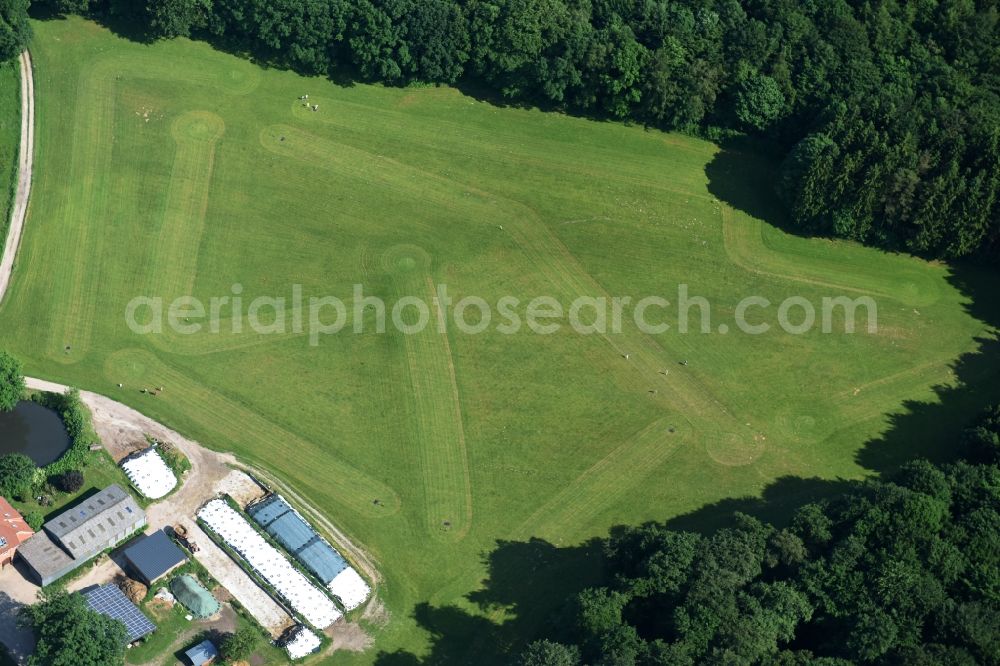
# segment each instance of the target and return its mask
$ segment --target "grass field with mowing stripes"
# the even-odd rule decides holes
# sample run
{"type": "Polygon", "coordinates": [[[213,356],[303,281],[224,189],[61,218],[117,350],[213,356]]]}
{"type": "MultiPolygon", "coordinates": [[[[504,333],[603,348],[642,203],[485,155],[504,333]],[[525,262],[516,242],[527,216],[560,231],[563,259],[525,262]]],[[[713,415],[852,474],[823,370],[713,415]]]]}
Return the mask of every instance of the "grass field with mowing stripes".
{"type": "MultiPolygon", "coordinates": [[[[368,551],[384,576],[378,591],[387,613],[367,626],[375,643],[366,653],[337,654],[337,663],[372,663],[380,651],[426,654],[440,633],[469,637],[465,662],[508,663],[484,637],[506,630],[513,651],[549,613],[547,604],[593,574],[599,562],[582,551],[571,556],[578,578],[530,559],[513,563],[511,579],[540,580],[532,610],[512,601],[486,603],[478,593],[498,541],[523,542],[526,551],[570,549],[618,524],[671,519],[726,499],[759,496],[779,478],[857,478],[882,470],[863,466],[864,452],[900,414],[956,382],[952,365],[993,332],[973,315],[950,267],[840,242],[794,236],[774,226],[769,162],[689,137],[484,103],[452,88],[351,87],[268,69],[184,39],[147,45],[128,42],[91,22],[73,18],[34,23],[38,129],[31,210],[11,288],[0,310],[0,344],[23,358],[30,374],[107,394],[214,448],[235,452],[307,498],[368,551]],[[377,314],[354,311],[354,285],[389,304],[409,295],[429,301],[442,283],[453,298],[520,299],[549,295],[567,305],[578,296],[676,299],[679,282],[712,304],[711,332],[678,332],[676,309],[650,311],[673,327],[663,335],[644,332],[626,315],[620,332],[583,335],[565,326],[553,334],[486,332],[476,335],[431,327],[416,335],[376,331],[377,314]],[[293,286],[306,296],[339,296],[347,306],[343,329],[311,346],[308,332],[253,333],[248,312],[222,311],[219,333],[137,335],[126,326],[125,307],[135,296],[281,298],[263,317],[291,321],[293,286]],[[872,296],[878,304],[878,333],[788,335],[777,327],[773,307],[793,295],[815,303],[839,296],[872,296]],[[753,294],[776,305],[753,316],[773,324],[766,335],[745,335],[732,326],[735,305],[753,294]],[[155,398],[139,390],[163,386],[155,398]],[[455,622],[438,624],[436,610],[455,622]],[[304,93],[320,110],[303,107],[304,93]]],[[[942,422],[913,437],[913,450],[932,454],[935,431],[955,428],[942,422]]],[[[996,388],[996,371],[983,369],[975,381],[996,388]]]]}

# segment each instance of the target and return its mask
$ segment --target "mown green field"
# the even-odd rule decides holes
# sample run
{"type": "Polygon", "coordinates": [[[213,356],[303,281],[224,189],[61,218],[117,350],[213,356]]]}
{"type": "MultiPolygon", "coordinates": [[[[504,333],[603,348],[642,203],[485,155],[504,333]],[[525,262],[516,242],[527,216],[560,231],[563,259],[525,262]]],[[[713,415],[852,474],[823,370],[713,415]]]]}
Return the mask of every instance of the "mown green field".
{"type": "MultiPolygon", "coordinates": [[[[572,581],[529,558],[508,562],[509,595],[497,570],[490,595],[474,594],[488,574],[484,558],[501,542],[538,538],[565,549],[623,523],[671,519],[727,498],[758,496],[777,478],[860,478],[902,454],[933,453],[934,427],[915,435],[905,450],[866,455],[895,415],[956,381],[950,363],[976,347],[987,326],[971,315],[948,267],[837,242],[791,236],[743,211],[768,211],[769,163],[695,139],[528,110],[499,108],[446,88],[346,87],[260,67],[187,40],[144,46],[119,39],[94,23],[71,19],[36,23],[37,145],[33,200],[13,285],[0,311],[0,342],[24,359],[31,374],[104,393],[135,407],[214,448],[232,451],[290,482],[371,553],[384,575],[379,592],[386,611],[369,625],[375,644],[365,653],[339,656],[338,663],[371,663],[380,652],[427,655],[447,633],[453,659],[506,662],[502,649],[517,649],[567,586],[583,584],[597,567],[596,558],[580,555],[572,581]],[[238,282],[245,302],[262,295],[289,297],[294,283],[307,295],[350,297],[354,283],[390,302],[405,294],[429,298],[439,282],[456,298],[552,295],[567,304],[578,296],[676,296],[678,282],[714,303],[716,322],[729,322],[740,298],[758,294],[776,304],[786,298],[871,295],[879,305],[876,335],[769,334],[644,334],[627,322],[619,334],[459,333],[340,332],[311,347],[305,334],[136,335],[125,325],[126,304],[135,296],[227,296],[238,282]],[[302,108],[304,93],[320,110],[302,108]],[[139,389],[161,386],[153,398],[139,389]]],[[[395,653],[385,663],[412,663],[395,653]]]]}

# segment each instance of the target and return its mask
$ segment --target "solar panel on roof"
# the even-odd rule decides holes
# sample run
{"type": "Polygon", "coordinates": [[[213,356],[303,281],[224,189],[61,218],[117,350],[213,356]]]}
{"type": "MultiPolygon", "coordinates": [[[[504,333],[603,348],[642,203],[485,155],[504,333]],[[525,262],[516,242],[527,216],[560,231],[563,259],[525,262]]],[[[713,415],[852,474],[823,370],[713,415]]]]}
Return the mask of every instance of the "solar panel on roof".
{"type": "Polygon", "coordinates": [[[126,628],[128,636],[127,642],[131,643],[154,631],[157,627],[113,584],[108,584],[83,593],[83,594],[92,610],[122,622],[126,628]]]}

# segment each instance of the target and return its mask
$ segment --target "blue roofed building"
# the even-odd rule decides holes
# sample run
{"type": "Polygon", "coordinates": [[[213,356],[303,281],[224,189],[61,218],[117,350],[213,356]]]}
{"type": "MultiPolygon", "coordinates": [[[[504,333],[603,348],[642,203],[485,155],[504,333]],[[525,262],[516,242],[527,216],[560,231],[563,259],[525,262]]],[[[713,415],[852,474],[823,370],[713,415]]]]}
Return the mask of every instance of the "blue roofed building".
{"type": "Polygon", "coordinates": [[[342,572],[349,567],[348,562],[307,523],[280,495],[273,494],[246,508],[249,515],[269,534],[325,585],[329,584],[342,572]]]}
{"type": "Polygon", "coordinates": [[[184,653],[187,660],[192,666],[202,666],[213,663],[219,656],[219,652],[213,643],[209,640],[205,640],[189,649],[184,653]]]}

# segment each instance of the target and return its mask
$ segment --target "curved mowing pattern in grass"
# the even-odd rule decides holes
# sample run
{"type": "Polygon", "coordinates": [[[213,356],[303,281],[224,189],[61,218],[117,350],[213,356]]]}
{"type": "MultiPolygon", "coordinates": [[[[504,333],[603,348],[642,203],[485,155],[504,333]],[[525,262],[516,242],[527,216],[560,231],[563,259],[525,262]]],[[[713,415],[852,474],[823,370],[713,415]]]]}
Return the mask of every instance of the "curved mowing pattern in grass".
{"type": "MultiPolygon", "coordinates": [[[[803,252],[793,253],[776,251],[765,243],[763,222],[722,204],[720,212],[724,227],[725,246],[728,257],[736,264],[751,272],[803,283],[851,292],[853,297],[864,295],[897,301],[909,306],[924,307],[933,304],[940,296],[939,284],[925,271],[918,271],[904,265],[910,262],[909,258],[886,255],[882,261],[860,266],[850,272],[845,272],[842,265],[820,252],[803,252]],[[886,270],[885,263],[901,263],[900,270],[892,271],[886,270]]],[[[816,239],[812,245],[825,242],[816,239]]],[[[804,249],[800,241],[799,248],[804,249]]]]}
{"type": "MultiPolygon", "coordinates": [[[[290,325],[286,331],[278,333],[257,333],[252,330],[250,316],[245,314],[235,322],[231,316],[223,316],[218,319],[218,331],[198,334],[185,334],[168,327],[158,334],[151,334],[147,338],[157,349],[182,356],[201,356],[243,350],[263,345],[306,337],[309,333],[304,329],[296,332],[290,325]]],[[[281,315],[286,322],[291,322],[293,313],[292,305],[283,310],[281,315]]],[[[352,316],[351,304],[347,303],[346,326],[351,326],[352,316]]]]}
{"type": "MultiPolygon", "coordinates": [[[[439,332],[435,313],[432,309],[428,326],[422,332],[401,336],[404,345],[412,399],[416,435],[413,445],[418,447],[423,480],[426,527],[433,537],[459,540],[465,537],[472,523],[472,498],[461,405],[448,334],[439,332]]],[[[388,249],[383,256],[383,267],[392,276],[397,298],[416,297],[429,305],[433,302],[435,288],[430,274],[431,258],[422,248],[410,245],[399,245],[388,249]]]]}

